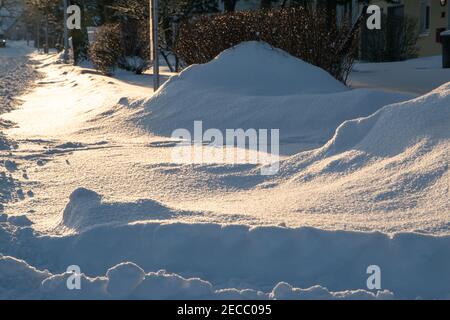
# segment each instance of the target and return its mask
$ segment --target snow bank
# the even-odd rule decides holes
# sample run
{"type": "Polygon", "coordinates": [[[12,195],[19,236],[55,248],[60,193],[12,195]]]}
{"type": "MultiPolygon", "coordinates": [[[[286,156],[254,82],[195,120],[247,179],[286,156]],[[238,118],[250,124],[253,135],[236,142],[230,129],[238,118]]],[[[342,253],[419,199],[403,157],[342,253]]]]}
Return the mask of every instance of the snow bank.
{"type": "Polygon", "coordinates": [[[24,261],[0,254],[0,299],[152,299],[251,299],[255,300],[272,299],[303,299],[307,300],[320,299],[393,299],[393,294],[386,290],[374,293],[363,290],[338,292],[331,292],[325,288],[318,286],[307,289],[295,288],[286,283],[280,283],[270,292],[265,292],[248,289],[218,289],[213,287],[211,283],[197,278],[184,278],[177,274],[168,273],[164,270],[145,274],[139,266],[129,262],[117,265],[107,271],[106,276],[91,278],[83,274],[80,275],[80,290],[69,290],[66,282],[72,282],[73,273],[51,274],[47,271],[40,271],[30,266],[24,261]]]}
{"type": "Polygon", "coordinates": [[[16,259],[12,257],[6,257],[0,254],[0,299],[13,299],[22,298],[26,299],[34,297],[34,291],[40,290],[42,282],[52,275],[47,271],[40,271],[30,266],[24,261],[16,259]]]}
{"type": "Polygon", "coordinates": [[[284,282],[280,282],[273,290],[269,297],[278,300],[318,300],[316,299],[325,300],[337,299],[354,300],[374,300],[372,299],[387,300],[394,299],[394,295],[390,292],[386,290],[378,292],[374,294],[365,290],[353,290],[333,293],[328,291],[326,288],[320,286],[316,286],[306,289],[294,288],[290,285],[284,282]]]}
{"type": "MultiPolygon", "coordinates": [[[[367,266],[378,265],[382,271],[382,288],[394,293],[396,298],[444,298],[450,295],[450,237],[429,236],[410,233],[395,234],[391,237],[385,234],[337,231],[327,231],[310,228],[293,229],[277,227],[266,227],[250,228],[246,226],[205,224],[173,224],[139,223],[111,226],[100,226],[78,234],[54,237],[41,235],[28,227],[19,227],[6,223],[0,223],[0,251],[4,255],[22,259],[28,264],[40,270],[49,270],[61,284],[48,286],[60,288],[55,294],[59,297],[66,297],[63,272],[75,262],[86,276],[86,282],[91,284],[98,290],[107,290],[110,297],[127,296],[131,297],[142,289],[139,297],[199,297],[197,291],[201,289],[205,297],[212,292],[209,288],[228,288],[232,291],[222,291],[221,295],[234,297],[235,290],[251,289],[273,294],[281,298],[326,297],[337,297],[323,289],[312,289],[305,291],[290,289],[284,285],[271,292],[281,282],[289,283],[293,288],[325,287],[331,292],[348,292],[336,296],[349,297],[349,291],[355,292],[351,296],[372,297],[368,293],[356,290],[367,290],[367,266]],[[174,272],[185,279],[200,278],[187,284],[179,277],[170,280],[160,275],[153,275],[148,280],[148,274],[162,269],[174,272]],[[144,283],[154,291],[142,288],[144,283]]],[[[17,292],[29,291],[18,287],[17,292]]],[[[0,282],[0,288],[9,287],[0,282]]],[[[21,277],[19,268],[17,277],[21,277]]]]}
{"type": "Polygon", "coordinates": [[[448,234],[449,230],[448,226],[450,207],[448,182],[450,178],[449,167],[450,141],[450,82],[424,96],[405,102],[387,106],[369,117],[346,121],[337,129],[333,138],[322,148],[309,152],[298,154],[280,164],[280,183],[287,185],[304,199],[314,199],[313,207],[296,208],[300,213],[309,211],[353,214],[352,223],[357,219],[366,220],[366,226],[373,213],[380,213],[378,227],[382,228],[383,224],[388,225],[393,221],[400,223],[404,222],[404,230],[410,226],[413,230],[437,234],[448,234]]]}
{"type": "Polygon", "coordinates": [[[446,83],[428,94],[404,103],[388,106],[376,113],[364,119],[349,120],[345,122],[338,128],[334,137],[326,146],[327,154],[334,154],[351,149],[358,149],[373,154],[383,156],[392,156],[400,153],[421,139],[426,137],[433,145],[442,142],[448,143],[450,136],[450,83],[446,83]]]}
{"type": "Polygon", "coordinates": [[[332,137],[335,130],[343,121],[369,115],[385,105],[407,99],[411,96],[364,89],[350,90],[321,69],[308,64],[266,44],[257,42],[247,42],[225,51],[208,64],[191,66],[176,76],[170,78],[146,104],[144,113],[136,116],[135,122],[153,132],[161,135],[170,136],[174,129],[183,128],[193,130],[193,123],[197,120],[203,121],[204,130],[211,128],[225,129],[250,128],[279,128],[282,142],[298,144],[300,149],[307,149],[321,146],[332,137]]]}

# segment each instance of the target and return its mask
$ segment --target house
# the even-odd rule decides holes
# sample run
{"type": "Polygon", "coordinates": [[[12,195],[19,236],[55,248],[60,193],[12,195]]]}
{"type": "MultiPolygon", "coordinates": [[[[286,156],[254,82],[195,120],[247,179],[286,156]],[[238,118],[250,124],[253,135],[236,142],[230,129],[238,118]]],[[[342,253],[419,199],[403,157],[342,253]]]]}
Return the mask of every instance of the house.
{"type": "Polygon", "coordinates": [[[386,4],[386,1],[377,0],[370,3],[379,5],[387,15],[408,16],[415,18],[418,21],[419,35],[418,45],[419,49],[418,55],[421,56],[440,55],[442,51],[440,40],[440,34],[442,31],[450,29],[450,0],[400,0],[395,3],[386,4]]]}
{"type": "MultiPolygon", "coordinates": [[[[440,55],[442,51],[440,40],[440,32],[450,29],[450,0],[403,0],[393,1],[389,3],[384,0],[373,0],[369,3],[380,6],[383,13],[389,16],[395,16],[399,17],[408,16],[416,19],[418,26],[419,37],[417,45],[419,49],[418,54],[420,56],[440,55]]],[[[363,6],[363,1],[351,0],[342,5],[338,5],[337,10],[337,16],[338,20],[345,18],[351,18],[354,22],[358,18],[363,6]]],[[[312,2],[317,4],[317,0],[312,2]]]]}
{"type": "MultiPolygon", "coordinates": [[[[371,0],[370,4],[379,5],[383,12],[389,16],[408,16],[417,20],[419,36],[418,45],[419,50],[417,55],[421,56],[440,55],[442,51],[440,40],[440,32],[450,29],[450,0],[400,0],[388,2],[384,0],[371,0]]],[[[337,6],[337,15],[338,23],[343,19],[351,18],[352,21],[356,21],[362,9],[364,1],[354,0],[349,0],[342,4],[337,6]]],[[[259,7],[261,0],[249,0],[245,1],[239,1],[237,6],[239,10],[259,7]]],[[[308,0],[307,2],[314,6],[320,2],[326,0],[308,0]]],[[[280,0],[276,0],[272,2],[275,8],[285,1],[280,0]]]]}

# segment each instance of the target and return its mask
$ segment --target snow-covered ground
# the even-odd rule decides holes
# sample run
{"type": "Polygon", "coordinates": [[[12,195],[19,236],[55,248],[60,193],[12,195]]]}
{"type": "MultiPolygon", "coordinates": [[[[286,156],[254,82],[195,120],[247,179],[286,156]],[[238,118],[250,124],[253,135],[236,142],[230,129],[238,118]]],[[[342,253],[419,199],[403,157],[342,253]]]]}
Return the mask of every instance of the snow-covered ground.
{"type": "MultiPolygon", "coordinates": [[[[26,56],[33,51],[22,42],[8,42],[8,44],[5,48],[1,48],[0,55],[0,114],[11,110],[17,105],[21,103],[15,98],[22,94],[33,86],[33,82],[39,77],[39,73],[33,68],[33,62],[26,56]]],[[[5,139],[1,133],[0,135],[0,149],[5,148],[6,144],[5,139]]],[[[0,123],[0,129],[10,126],[10,123],[2,120],[0,123]]]]}
{"type": "Polygon", "coordinates": [[[420,58],[400,62],[370,63],[357,63],[354,67],[349,80],[350,85],[354,87],[375,88],[381,88],[388,91],[393,91],[417,94],[424,94],[450,81],[450,69],[442,69],[442,56],[431,56],[420,58]]]}
{"type": "MultiPolygon", "coordinates": [[[[23,106],[1,117],[17,124],[4,132],[18,147],[1,153],[5,170],[3,187],[11,192],[0,219],[0,298],[252,298],[271,299],[306,298],[450,298],[450,215],[448,162],[450,145],[450,83],[422,96],[375,89],[348,89],[321,70],[260,43],[246,43],[225,52],[209,64],[191,67],[167,81],[155,95],[151,88],[151,75],[137,76],[122,71],[114,78],[101,76],[92,70],[58,64],[56,56],[31,55],[44,77],[30,93],[21,96],[23,106]],[[275,176],[261,176],[259,165],[242,163],[174,163],[172,155],[177,143],[169,135],[177,128],[191,129],[195,120],[203,121],[204,128],[280,129],[281,154],[280,170],[275,176]],[[85,275],[81,291],[66,289],[66,267],[77,263],[85,275]],[[382,271],[382,290],[369,291],[366,284],[368,265],[379,265],[382,271]]],[[[205,145],[204,150],[216,148],[205,145]]]]}

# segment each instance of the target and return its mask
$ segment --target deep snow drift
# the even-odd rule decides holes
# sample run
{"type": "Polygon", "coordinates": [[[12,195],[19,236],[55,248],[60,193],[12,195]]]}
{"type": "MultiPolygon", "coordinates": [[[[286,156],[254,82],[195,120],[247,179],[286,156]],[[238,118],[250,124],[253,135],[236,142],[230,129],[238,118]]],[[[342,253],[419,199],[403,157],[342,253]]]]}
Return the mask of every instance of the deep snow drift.
{"type": "Polygon", "coordinates": [[[216,128],[221,130],[242,128],[267,129],[279,129],[283,153],[290,153],[321,146],[331,138],[337,126],[346,120],[369,115],[385,105],[404,100],[412,96],[364,89],[350,90],[323,70],[304,62],[266,44],[258,42],[247,42],[222,52],[215,60],[203,65],[193,65],[167,81],[160,89],[146,104],[144,114],[139,114],[135,121],[152,132],[160,135],[169,136],[176,129],[185,128],[193,132],[194,121],[199,120],[203,121],[203,129],[216,128]]]}
{"type": "Polygon", "coordinates": [[[449,184],[450,126],[450,83],[438,88],[426,95],[407,102],[387,106],[369,117],[344,122],[337,130],[335,135],[323,148],[307,153],[296,155],[281,164],[281,176],[288,180],[287,184],[314,189],[316,200],[322,202],[331,211],[338,212],[340,203],[335,198],[348,199],[346,212],[359,212],[367,218],[371,212],[381,211],[386,213],[385,220],[395,218],[390,213],[396,210],[396,219],[410,223],[422,221],[423,231],[448,233],[450,217],[449,184]],[[414,210],[422,213],[412,218],[410,212],[414,210]],[[327,186],[324,191],[317,190],[323,185],[327,186]]]}

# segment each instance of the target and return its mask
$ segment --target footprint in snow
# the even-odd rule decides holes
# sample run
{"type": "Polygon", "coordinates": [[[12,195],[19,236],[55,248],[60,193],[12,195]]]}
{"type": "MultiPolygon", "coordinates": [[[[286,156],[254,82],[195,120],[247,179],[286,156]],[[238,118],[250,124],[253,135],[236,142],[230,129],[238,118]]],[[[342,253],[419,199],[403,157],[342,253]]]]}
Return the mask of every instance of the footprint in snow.
{"type": "Polygon", "coordinates": [[[10,172],[13,172],[17,170],[17,164],[15,162],[8,160],[6,160],[4,164],[6,169],[10,172]]]}

